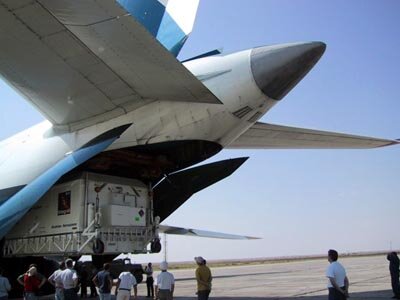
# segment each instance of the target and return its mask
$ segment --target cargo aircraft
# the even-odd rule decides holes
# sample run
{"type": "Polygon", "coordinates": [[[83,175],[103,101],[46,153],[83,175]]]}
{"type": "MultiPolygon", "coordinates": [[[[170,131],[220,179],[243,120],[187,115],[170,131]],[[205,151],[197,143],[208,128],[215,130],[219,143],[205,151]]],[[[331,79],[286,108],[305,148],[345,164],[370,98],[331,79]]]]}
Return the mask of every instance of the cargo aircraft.
{"type": "Polygon", "coordinates": [[[190,167],[211,157],[223,149],[269,149],[372,148],[398,144],[398,140],[389,140],[263,123],[258,120],[283,98],[313,68],[327,47],[323,42],[305,42],[258,47],[226,55],[214,50],[183,61],[176,58],[193,27],[199,0],[0,0],[0,75],[47,119],[43,122],[0,142],[0,231],[2,264],[20,273],[34,257],[46,269],[51,263],[44,256],[60,255],[78,257],[83,254],[92,254],[97,264],[122,252],[144,253],[160,251],[158,232],[225,238],[251,238],[159,225],[195,193],[231,174],[247,160],[243,157],[190,167]]]}

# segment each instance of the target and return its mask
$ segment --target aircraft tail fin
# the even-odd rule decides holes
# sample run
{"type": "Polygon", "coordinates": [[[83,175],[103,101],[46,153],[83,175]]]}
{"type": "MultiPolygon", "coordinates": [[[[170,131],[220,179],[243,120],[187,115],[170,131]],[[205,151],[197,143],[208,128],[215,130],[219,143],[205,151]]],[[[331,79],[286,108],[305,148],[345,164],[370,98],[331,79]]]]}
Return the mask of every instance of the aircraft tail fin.
{"type": "Polygon", "coordinates": [[[177,56],[187,39],[193,27],[197,11],[198,5],[200,0],[138,0],[134,1],[128,0],[118,0],[118,3],[133,16],[166,48],[173,54],[177,56]]]}

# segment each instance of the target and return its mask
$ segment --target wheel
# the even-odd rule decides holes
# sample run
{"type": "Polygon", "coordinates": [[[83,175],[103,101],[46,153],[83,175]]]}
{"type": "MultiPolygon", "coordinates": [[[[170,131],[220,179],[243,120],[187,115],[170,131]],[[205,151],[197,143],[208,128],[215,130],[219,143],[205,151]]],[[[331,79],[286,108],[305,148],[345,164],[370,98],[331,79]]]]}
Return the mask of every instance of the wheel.
{"type": "Polygon", "coordinates": [[[102,254],[104,251],[104,247],[105,249],[104,243],[100,240],[102,239],[96,238],[95,242],[93,244],[93,252],[96,254],[102,254]]]}
{"type": "Polygon", "coordinates": [[[151,253],[158,253],[160,252],[162,247],[159,239],[154,239],[151,243],[150,247],[151,253]]]}

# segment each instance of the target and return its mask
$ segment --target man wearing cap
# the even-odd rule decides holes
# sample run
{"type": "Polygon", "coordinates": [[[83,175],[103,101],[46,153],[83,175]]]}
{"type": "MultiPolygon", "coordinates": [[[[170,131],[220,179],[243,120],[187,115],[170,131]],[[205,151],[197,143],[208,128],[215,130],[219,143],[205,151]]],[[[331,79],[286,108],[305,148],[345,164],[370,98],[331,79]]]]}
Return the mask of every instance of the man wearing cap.
{"type": "Polygon", "coordinates": [[[131,295],[131,290],[133,286],[134,294],[134,299],[137,299],[137,283],[136,279],[128,269],[128,266],[125,266],[125,271],[120,274],[118,278],[118,281],[116,286],[116,290],[117,300],[129,300],[131,295]]]}
{"type": "Polygon", "coordinates": [[[77,300],[78,298],[77,293],[75,289],[78,283],[78,278],[77,274],[75,270],[73,270],[73,261],[72,259],[68,259],[65,261],[66,269],[60,272],[54,277],[54,281],[56,282],[60,282],[63,286],[64,292],[64,299],[67,300],[77,300]]]}
{"type": "Polygon", "coordinates": [[[212,277],[210,269],[206,266],[206,261],[203,257],[199,256],[194,258],[198,266],[195,272],[197,283],[197,290],[198,300],[207,300],[211,291],[211,287],[212,277]]]}
{"type": "Polygon", "coordinates": [[[34,300],[38,299],[38,293],[41,287],[45,284],[46,280],[46,278],[38,272],[37,271],[37,267],[35,264],[31,264],[27,272],[21,275],[17,278],[17,280],[20,284],[24,286],[24,299],[27,300],[34,300]]]}
{"type": "Polygon", "coordinates": [[[172,300],[173,298],[174,286],[174,276],[169,272],[167,272],[168,266],[167,261],[166,263],[165,261],[160,264],[160,268],[162,272],[157,276],[155,286],[155,299],[166,300],[172,300]]]}

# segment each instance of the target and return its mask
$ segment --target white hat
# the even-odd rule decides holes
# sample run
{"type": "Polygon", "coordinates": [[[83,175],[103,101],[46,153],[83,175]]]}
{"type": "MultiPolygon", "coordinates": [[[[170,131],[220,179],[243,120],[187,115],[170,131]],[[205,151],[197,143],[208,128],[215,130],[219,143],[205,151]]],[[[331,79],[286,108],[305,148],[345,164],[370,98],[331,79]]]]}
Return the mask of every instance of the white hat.
{"type": "Polygon", "coordinates": [[[197,262],[195,263],[202,264],[206,261],[205,260],[203,257],[199,256],[198,257],[194,257],[194,260],[197,262]]]}
{"type": "Polygon", "coordinates": [[[160,268],[162,271],[166,271],[168,268],[168,263],[165,261],[164,261],[160,263],[160,268]]]}

